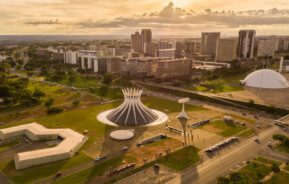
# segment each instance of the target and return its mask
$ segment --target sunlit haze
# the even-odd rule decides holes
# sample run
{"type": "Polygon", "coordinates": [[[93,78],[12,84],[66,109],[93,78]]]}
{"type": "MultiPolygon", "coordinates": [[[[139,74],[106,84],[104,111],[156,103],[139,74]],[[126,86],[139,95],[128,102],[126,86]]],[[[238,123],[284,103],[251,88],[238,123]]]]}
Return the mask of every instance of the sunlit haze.
{"type": "Polygon", "coordinates": [[[282,35],[288,33],[289,27],[289,1],[285,0],[243,0],[241,5],[239,1],[225,0],[156,0],[112,0],[108,1],[94,0],[0,0],[0,21],[1,25],[0,34],[4,35],[19,34],[31,35],[36,34],[52,35],[63,34],[94,35],[128,35],[132,32],[144,28],[150,28],[154,31],[154,35],[176,35],[199,36],[201,31],[220,31],[224,35],[236,35],[237,31],[241,29],[255,29],[259,35],[269,35],[273,34],[282,35]]]}

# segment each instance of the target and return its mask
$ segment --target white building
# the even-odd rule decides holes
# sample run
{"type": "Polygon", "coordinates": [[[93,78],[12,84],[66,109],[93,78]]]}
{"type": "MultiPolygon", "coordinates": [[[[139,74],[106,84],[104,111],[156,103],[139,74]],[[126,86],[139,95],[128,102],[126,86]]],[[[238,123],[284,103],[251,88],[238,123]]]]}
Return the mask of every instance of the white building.
{"type": "Polygon", "coordinates": [[[0,62],[1,62],[6,59],[6,58],[5,54],[4,56],[0,55],[0,62]]]}
{"type": "Polygon", "coordinates": [[[256,32],[255,30],[240,30],[239,33],[239,35],[237,49],[237,57],[239,58],[246,59],[250,58],[249,59],[253,58],[254,45],[256,32]]]}
{"type": "Polygon", "coordinates": [[[98,53],[97,51],[81,50],[79,52],[78,50],[77,57],[78,61],[83,69],[91,69],[94,73],[98,72],[98,53]]]}
{"type": "Polygon", "coordinates": [[[64,63],[71,64],[77,64],[77,52],[69,51],[65,51],[64,59],[64,63]]]}
{"type": "Polygon", "coordinates": [[[253,72],[246,77],[245,79],[240,81],[243,84],[250,87],[262,88],[273,89],[279,89],[288,88],[289,86],[289,84],[285,77],[281,74],[273,70],[267,69],[262,69],[253,72]]]}
{"type": "Polygon", "coordinates": [[[30,151],[19,153],[14,156],[15,168],[20,169],[26,168],[32,166],[65,159],[72,157],[75,153],[86,141],[87,137],[74,131],[70,129],[48,129],[39,124],[35,123],[31,123],[29,124],[21,125],[9,128],[1,129],[0,132],[0,139],[4,140],[25,136],[34,141],[48,140],[52,140],[63,139],[57,146],[38,150],[30,151]]]}

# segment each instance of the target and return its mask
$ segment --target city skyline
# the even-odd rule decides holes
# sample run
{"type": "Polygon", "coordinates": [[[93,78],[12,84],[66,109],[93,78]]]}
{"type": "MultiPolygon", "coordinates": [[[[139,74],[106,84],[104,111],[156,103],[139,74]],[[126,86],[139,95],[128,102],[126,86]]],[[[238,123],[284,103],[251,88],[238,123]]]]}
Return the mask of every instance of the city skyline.
{"type": "Polygon", "coordinates": [[[172,35],[199,36],[203,31],[220,32],[224,35],[230,36],[237,35],[239,29],[255,29],[259,35],[284,35],[288,34],[289,22],[289,3],[282,0],[274,1],[270,0],[262,1],[261,0],[243,1],[241,6],[236,2],[224,0],[219,2],[208,0],[202,1],[198,0],[188,1],[189,0],[137,1],[137,2],[130,0],[123,1],[115,0],[107,2],[94,1],[90,0],[47,0],[43,1],[35,0],[26,0],[22,1],[18,0],[5,0],[0,2],[0,14],[2,27],[0,31],[0,35],[60,35],[64,34],[73,35],[128,35],[135,31],[145,28],[149,28],[153,29],[155,35],[172,35]]]}

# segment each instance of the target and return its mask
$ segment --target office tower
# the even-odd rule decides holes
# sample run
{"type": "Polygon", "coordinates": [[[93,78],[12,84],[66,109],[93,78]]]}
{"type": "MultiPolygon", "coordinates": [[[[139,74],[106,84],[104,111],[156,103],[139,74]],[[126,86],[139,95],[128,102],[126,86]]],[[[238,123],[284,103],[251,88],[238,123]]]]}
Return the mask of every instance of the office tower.
{"type": "Polygon", "coordinates": [[[278,41],[279,41],[275,36],[271,36],[273,37],[261,40],[258,41],[258,47],[257,56],[259,57],[270,56],[274,56],[275,52],[276,50],[277,52],[278,46],[278,41]]]}
{"type": "Polygon", "coordinates": [[[245,59],[249,59],[253,58],[254,45],[254,41],[256,32],[255,30],[240,30],[239,32],[239,36],[237,48],[237,57],[240,58],[245,59]]]}
{"type": "MultiPolygon", "coordinates": [[[[145,50],[145,46],[149,45],[150,44],[146,44],[152,42],[152,33],[151,29],[142,29],[141,33],[142,39],[142,49],[143,53],[145,50]]],[[[146,50],[148,50],[147,48],[146,50]]]]}
{"type": "Polygon", "coordinates": [[[201,55],[207,55],[211,56],[212,60],[213,59],[215,58],[217,43],[218,39],[219,41],[220,36],[220,32],[204,32],[202,33],[201,44],[201,55]]]}
{"type": "Polygon", "coordinates": [[[236,52],[237,40],[235,39],[220,39],[218,42],[217,46],[216,57],[215,61],[222,61],[224,62],[231,61],[236,58],[236,52]]]}
{"type": "Polygon", "coordinates": [[[132,49],[136,52],[142,52],[142,36],[138,31],[136,32],[134,33],[136,34],[131,34],[131,49],[132,49]]]}
{"type": "Polygon", "coordinates": [[[182,42],[174,42],[172,43],[174,50],[175,48],[175,56],[176,58],[180,58],[182,55],[183,46],[182,42]]]}

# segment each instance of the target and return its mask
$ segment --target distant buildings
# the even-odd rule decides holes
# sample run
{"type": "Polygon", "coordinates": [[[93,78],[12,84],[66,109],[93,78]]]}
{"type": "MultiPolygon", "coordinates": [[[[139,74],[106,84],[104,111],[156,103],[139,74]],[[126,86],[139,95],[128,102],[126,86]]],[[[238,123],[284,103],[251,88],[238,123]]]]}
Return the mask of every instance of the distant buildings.
{"type": "Polygon", "coordinates": [[[175,58],[176,56],[176,50],[175,48],[172,48],[168,49],[159,49],[157,52],[157,56],[160,57],[164,57],[175,58]]]}
{"type": "Polygon", "coordinates": [[[256,31],[254,30],[241,30],[240,29],[239,34],[237,49],[237,57],[243,59],[249,59],[253,58],[254,46],[254,42],[256,31]]]}
{"type": "Polygon", "coordinates": [[[270,37],[272,38],[263,39],[258,41],[258,47],[257,56],[259,57],[270,56],[274,56],[276,50],[277,52],[278,48],[278,42],[279,40],[274,36],[270,37]]]}
{"type": "Polygon", "coordinates": [[[132,34],[131,37],[131,49],[132,49],[136,52],[142,52],[147,55],[151,55],[153,51],[152,38],[152,33],[151,29],[142,29],[141,34],[138,33],[140,32],[135,32],[135,34],[132,34]]]}
{"type": "Polygon", "coordinates": [[[126,61],[126,71],[130,73],[132,75],[140,77],[141,76],[145,77],[152,76],[156,78],[170,78],[187,76],[191,75],[192,61],[192,59],[175,59],[163,57],[147,57],[143,58],[133,58],[126,61]]]}
{"type": "Polygon", "coordinates": [[[207,55],[211,56],[212,59],[214,59],[216,54],[217,43],[220,38],[220,32],[204,32],[202,33],[201,42],[201,55],[207,55]]]}
{"type": "Polygon", "coordinates": [[[55,60],[60,61],[64,61],[64,56],[65,58],[64,53],[63,51],[53,51],[52,54],[52,59],[55,60]]]}
{"type": "Polygon", "coordinates": [[[226,62],[231,61],[236,58],[236,52],[237,40],[235,39],[219,39],[217,46],[215,62],[216,61],[226,62]]]}

